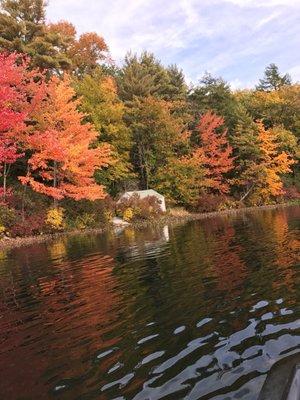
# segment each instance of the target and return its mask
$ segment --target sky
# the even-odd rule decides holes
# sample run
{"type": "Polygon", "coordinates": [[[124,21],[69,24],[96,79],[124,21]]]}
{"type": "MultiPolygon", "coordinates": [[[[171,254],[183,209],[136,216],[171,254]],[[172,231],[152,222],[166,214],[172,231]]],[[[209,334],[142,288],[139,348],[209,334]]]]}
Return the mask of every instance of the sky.
{"type": "Polygon", "coordinates": [[[187,82],[196,84],[206,71],[215,76],[222,76],[234,89],[254,86],[262,75],[265,67],[271,63],[277,64],[282,73],[290,72],[293,81],[300,81],[300,0],[109,0],[48,0],[47,17],[50,22],[68,20],[74,24],[79,34],[85,32],[96,32],[104,38],[109,47],[112,58],[119,66],[128,50],[139,53],[144,50],[153,52],[164,65],[176,64],[183,69],[187,82]]]}

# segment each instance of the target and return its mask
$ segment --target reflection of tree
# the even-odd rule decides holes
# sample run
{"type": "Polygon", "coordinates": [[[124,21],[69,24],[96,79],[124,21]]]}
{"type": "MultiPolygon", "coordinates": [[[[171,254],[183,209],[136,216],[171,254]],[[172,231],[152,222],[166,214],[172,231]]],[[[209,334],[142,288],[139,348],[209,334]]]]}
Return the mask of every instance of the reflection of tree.
{"type": "Polygon", "coordinates": [[[289,229],[287,215],[285,212],[279,212],[274,215],[273,222],[274,239],[276,240],[276,264],[279,272],[278,277],[273,283],[273,287],[277,289],[283,286],[290,291],[296,292],[297,286],[297,272],[295,267],[300,261],[300,241],[299,237],[290,234],[289,229]]]}
{"type": "MultiPolygon", "coordinates": [[[[240,258],[240,246],[234,243],[235,231],[227,221],[214,219],[209,221],[194,222],[184,225],[170,228],[170,241],[167,247],[160,252],[155,252],[138,242],[140,232],[136,233],[135,246],[144,252],[139,258],[131,259],[130,265],[126,268],[122,265],[116,268],[115,272],[120,280],[126,284],[127,290],[124,295],[127,300],[132,321],[130,325],[135,326],[136,322],[145,319],[145,315],[151,320],[160,321],[162,325],[180,320],[182,324],[192,318],[207,314],[207,310],[216,306],[215,299],[220,295],[221,305],[225,308],[224,299],[225,295],[229,308],[233,307],[232,300],[236,298],[242,290],[242,284],[247,274],[245,263],[240,258]]],[[[124,240],[128,240],[127,236],[124,240]]]]}
{"type": "Polygon", "coordinates": [[[103,385],[134,371],[135,376],[125,388],[107,389],[100,398],[133,397],[149,377],[149,370],[153,364],[136,367],[146,356],[165,349],[166,354],[157,360],[157,364],[190,349],[190,342],[195,342],[202,337],[211,336],[203,347],[197,347],[164,373],[160,381],[171,379],[205,355],[217,351],[218,336],[238,338],[240,332],[246,331],[252,318],[257,326],[249,336],[237,342],[234,349],[238,358],[246,349],[257,345],[262,346],[270,337],[259,336],[271,322],[260,318],[266,313],[273,313],[273,321],[294,321],[295,315],[281,317],[279,311],[282,306],[274,301],[280,297],[284,298],[284,307],[296,300],[296,266],[299,262],[299,210],[279,210],[246,214],[238,218],[216,218],[169,227],[169,233],[164,235],[161,227],[133,230],[129,228],[117,236],[112,233],[64,238],[50,243],[12,251],[0,264],[0,330],[1,334],[0,363],[0,393],[4,392],[7,398],[19,397],[38,398],[62,378],[71,378],[75,387],[66,393],[67,398],[79,398],[87,387],[98,392],[103,385]],[[117,361],[125,365],[111,375],[106,374],[117,361]],[[141,346],[139,340],[153,334],[158,335],[141,346]],[[264,299],[267,305],[253,310],[253,305],[264,299]],[[181,334],[173,335],[174,329],[186,325],[181,334]],[[101,358],[101,353],[119,347],[108,356],[101,358]],[[203,320],[210,321],[202,325],[203,320]]]}
{"type": "MultiPolygon", "coordinates": [[[[24,265],[15,266],[12,280],[11,272],[7,271],[4,284],[3,276],[0,284],[11,288],[0,294],[0,308],[1,314],[0,329],[3,334],[0,373],[1,377],[0,390],[1,395],[6,394],[5,398],[37,398],[49,389],[43,388],[44,381],[41,377],[45,372],[66,378],[86,375],[90,367],[90,359],[103,348],[102,336],[111,331],[117,322],[116,310],[120,299],[116,289],[117,283],[112,274],[114,263],[110,256],[95,254],[76,261],[57,261],[65,252],[64,243],[55,242],[45,246],[37,246],[41,252],[35,251],[35,259],[40,262],[27,271],[27,281],[21,278],[24,265]],[[40,351],[32,351],[37,340],[40,351]],[[13,386],[13,396],[8,394],[13,386]],[[54,256],[52,264],[49,255],[54,256]]],[[[113,347],[119,339],[115,336],[105,340],[105,347],[113,347]]],[[[110,362],[118,356],[112,353],[110,362]]],[[[108,367],[103,363],[104,370],[108,367]]]]}
{"type": "Polygon", "coordinates": [[[66,254],[67,253],[66,244],[66,239],[61,239],[50,243],[48,247],[50,255],[52,260],[59,259],[63,258],[66,254]]]}
{"type": "MultiPolygon", "coordinates": [[[[148,252],[153,252],[159,253],[165,246],[169,239],[169,232],[167,226],[163,227],[157,226],[142,228],[139,229],[129,226],[122,229],[122,234],[119,238],[118,244],[121,244],[121,249],[125,251],[127,258],[137,257],[138,256],[142,257],[148,252]]],[[[119,252],[119,248],[115,247],[116,251],[119,252]]]]}
{"type": "Polygon", "coordinates": [[[242,246],[242,250],[241,255],[248,269],[253,272],[249,275],[250,281],[248,281],[247,288],[252,288],[253,292],[258,292],[266,298],[286,297],[288,292],[296,289],[296,266],[299,262],[299,221],[300,211],[298,206],[293,208],[284,208],[276,210],[259,211],[249,214],[245,214],[244,221],[240,220],[236,220],[235,227],[238,241],[242,246]],[[276,289],[270,293],[270,288],[276,289]]]}
{"type": "Polygon", "coordinates": [[[217,285],[217,289],[225,292],[226,296],[234,297],[240,294],[243,289],[242,284],[244,281],[247,274],[247,269],[245,264],[240,257],[241,247],[240,245],[234,244],[235,234],[234,226],[228,226],[224,225],[214,239],[215,245],[215,250],[212,256],[213,268],[218,283],[217,285]]]}

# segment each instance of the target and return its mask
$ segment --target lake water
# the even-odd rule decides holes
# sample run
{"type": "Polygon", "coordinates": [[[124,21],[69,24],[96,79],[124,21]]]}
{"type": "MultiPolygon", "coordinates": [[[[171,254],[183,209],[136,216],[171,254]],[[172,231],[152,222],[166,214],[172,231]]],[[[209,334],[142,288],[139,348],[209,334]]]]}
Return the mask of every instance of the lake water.
{"type": "Polygon", "coordinates": [[[238,217],[226,217],[192,222],[175,226],[137,230],[127,228],[121,232],[90,236],[80,236],[0,253],[0,399],[7,400],[75,399],[124,400],[235,399],[256,400],[269,368],[277,361],[300,350],[299,270],[300,264],[300,207],[291,207],[286,209],[246,213],[238,217]]]}

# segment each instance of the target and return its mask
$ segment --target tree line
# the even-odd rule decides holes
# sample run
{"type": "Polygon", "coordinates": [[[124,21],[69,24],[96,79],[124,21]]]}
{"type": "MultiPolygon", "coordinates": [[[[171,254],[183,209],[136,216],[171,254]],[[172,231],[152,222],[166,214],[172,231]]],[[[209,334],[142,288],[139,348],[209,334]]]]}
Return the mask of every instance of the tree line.
{"type": "Polygon", "coordinates": [[[169,204],[183,206],[193,210],[206,211],[209,204],[212,209],[236,207],[240,205],[261,205],[299,197],[300,177],[299,167],[300,103],[300,85],[293,82],[288,74],[282,75],[275,64],[269,64],[255,89],[234,90],[221,78],[206,73],[197,84],[188,87],[182,70],[175,65],[166,67],[151,53],[127,54],[121,67],[114,63],[104,38],[95,33],[84,33],[78,37],[75,27],[69,22],[47,23],[45,0],[0,0],[0,166],[2,186],[1,196],[5,205],[13,192],[21,195],[24,216],[25,198],[36,193],[54,200],[54,206],[63,201],[100,200],[126,190],[153,188],[165,195],[169,204]]]}

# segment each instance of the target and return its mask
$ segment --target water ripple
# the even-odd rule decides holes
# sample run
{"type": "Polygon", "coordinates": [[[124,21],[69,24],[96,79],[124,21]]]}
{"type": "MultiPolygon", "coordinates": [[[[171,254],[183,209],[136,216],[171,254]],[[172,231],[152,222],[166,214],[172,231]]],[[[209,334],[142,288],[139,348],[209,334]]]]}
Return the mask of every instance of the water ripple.
{"type": "Polygon", "coordinates": [[[300,351],[299,273],[300,259],[300,210],[296,207],[277,211],[261,211],[238,218],[232,217],[217,218],[170,227],[134,230],[130,227],[116,234],[79,236],[11,251],[1,257],[0,274],[0,398],[17,400],[25,398],[75,400],[182,400],[210,399],[219,400],[256,400],[260,389],[271,366],[280,359],[300,351]]]}

